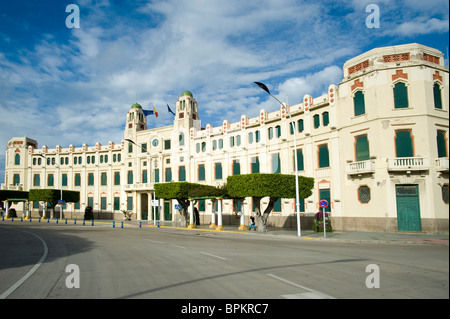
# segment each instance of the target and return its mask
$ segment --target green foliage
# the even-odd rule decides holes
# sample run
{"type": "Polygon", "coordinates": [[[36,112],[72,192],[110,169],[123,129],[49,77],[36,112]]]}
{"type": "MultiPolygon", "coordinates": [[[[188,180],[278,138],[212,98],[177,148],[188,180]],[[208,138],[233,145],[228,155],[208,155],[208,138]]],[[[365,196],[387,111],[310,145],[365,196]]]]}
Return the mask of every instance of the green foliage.
{"type": "Polygon", "coordinates": [[[195,197],[199,197],[214,196],[218,197],[226,195],[226,188],[217,188],[213,186],[186,182],[172,182],[170,183],[161,183],[155,184],[155,193],[156,197],[160,198],[169,199],[183,199],[187,200],[188,198],[195,197]]]}
{"type": "Polygon", "coordinates": [[[7,190],[0,190],[0,201],[4,201],[8,199],[28,199],[29,193],[25,191],[7,190]]]}
{"type": "MultiPolygon", "coordinates": [[[[279,174],[258,174],[249,174],[228,176],[227,181],[227,186],[228,194],[233,198],[256,197],[296,198],[295,175],[279,174]]],[[[308,198],[312,193],[312,189],[314,186],[314,178],[299,176],[299,198],[308,198]]]]}
{"type": "MultiPolygon", "coordinates": [[[[29,197],[28,197],[30,201],[38,201],[52,203],[57,203],[61,196],[61,191],[53,189],[31,189],[29,192],[29,197]]],[[[79,191],[67,191],[63,190],[63,199],[67,202],[78,202],[80,199],[80,195],[79,191]]]]}

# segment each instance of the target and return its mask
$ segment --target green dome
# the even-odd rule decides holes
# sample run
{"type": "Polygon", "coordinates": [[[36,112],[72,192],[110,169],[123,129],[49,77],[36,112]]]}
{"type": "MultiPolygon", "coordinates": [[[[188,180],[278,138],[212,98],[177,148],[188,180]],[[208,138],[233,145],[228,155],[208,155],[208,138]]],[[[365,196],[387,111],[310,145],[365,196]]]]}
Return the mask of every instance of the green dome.
{"type": "Polygon", "coordinates": [[[193,96],[193,94],[189,91],[184,91],[181,95],[181,97],[186,96],[194,97],[193,96]]]}
{"type": "Polygon", "coordinates": [[[134,108],[138,109],[142,109],[142,106],[137,103],[133,104],[131,107],[133,110],[134,108]]]}

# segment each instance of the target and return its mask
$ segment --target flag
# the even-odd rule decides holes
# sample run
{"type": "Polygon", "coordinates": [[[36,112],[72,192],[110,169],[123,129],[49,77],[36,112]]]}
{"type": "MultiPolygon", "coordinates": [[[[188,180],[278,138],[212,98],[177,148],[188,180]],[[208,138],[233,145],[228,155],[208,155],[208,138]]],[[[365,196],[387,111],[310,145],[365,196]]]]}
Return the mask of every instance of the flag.
{"type": "Polygon", "coordinates": [[[145,116],[152,115],[154,114],[154,111],[152,110],[143,110],[143,112],[145,116]]]}
{"type": "Polygon", "coordinates": [[[151,115],[155,115],[156,119],[158,116],[158,112],[156,111],[154,107],[153,106],[153,110],[143,110],[144,115],[146,116],[151,115]]]}
{"type": "Polygon", "coordinates": [[[167,103],[168,112],[173,114],[175,116],[176,115],[170,108],[168,104],[167,103]]]}

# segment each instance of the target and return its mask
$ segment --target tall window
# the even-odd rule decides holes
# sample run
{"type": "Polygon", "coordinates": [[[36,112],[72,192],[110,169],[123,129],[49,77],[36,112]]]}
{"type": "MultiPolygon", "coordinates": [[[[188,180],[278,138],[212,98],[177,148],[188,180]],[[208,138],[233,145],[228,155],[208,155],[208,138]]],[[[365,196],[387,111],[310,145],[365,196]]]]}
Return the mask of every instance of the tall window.
{"type": "Polygon", "coordinates": [[[68,183],[68,179],[67,174],[62,174],[62,186],[67,186],[68,183]]]}
{"type": "Polygon", "coordinates": [[[184,146],[184,133],[180,133],[179,136],[179,146],[184,146]]]}
{"type": "Polygon", "coordinates": [[[101,199],[101,210],[106,210],[107,208],[107,198],[102,196],[101,199]]]}
{"type": "Polygon", "coordinates": [[[446,142],[446,133],[447,132],[438,130],[437,133],[437,148],[438,156],[439,158],[444,157],[448,157],[448,154],[446,142]]]}
{"type": "Polygon", "coordinates": [[[435,108],[438,109],[442,109],[442,98],[440,85],[437,83],[436,82],[433,86],[434,104],[435,108]]]}
{"type": "Polygon", "coordinates": [[[303,132],[304,128],[304,123],[303,119],[299,119],[297,122],[298,128],[298,132],[303,132]]]}
{"type": "MultiPolygon", "coordinates": [[[[304,169],[304,159],[302,149],[298,149],[297,152],[297,170],[299,171],[303,171],[304,169]]],[[[294,159],[295,161],[295,157],[294,155],[294,159]]]]}
{"type": "Polygon", "coordinates": [[[50,174],[48,175],[47,186],[54,186],[54,176],[53,174],[50,174]]]}
{"type": "Polygon", "coordinates": [[[76,173],[75,176],[75,186],[81,186],[81,175],[80,173],[76,173]]]}
{"type": "Polygon", "coordinates": [[[256,131],[255,132],[255,141],[257,144],[260,140],[260,131],[258,130],[256,131]]]}
{"type": "Polygon", "coordinates": [[[146,169],[142,171],[142,183],[146,184],[147,182],[148,184],[148,172],[146,169]]]}
{"type": "Polygon", "coordinates": [[[278,153],[274,154],[272,154],[272,173],[279,173],[281,172],[280,163],[280,157],[278,153]]]}
{"type": "Polygon", "coordinates": [[[402,108],[408,108],[409,105],[408,100],[408,90],[406,84],[402,82],[400,82],[396,84],[395,85],[393,90],[394,94],[394,105],[395,109],[402,108]]]}
{"type": "Polygon", "coordinates": [[[275,128],[276,137],[278,138],[281,137],[281,128],[278,124],[275,128]]]}
{"type": "Polygon", "coordinates": [[[204,181],[205,179],[205,165],[203,164],[199,164],[198,167],[198,180],[200,181],[204,181]]]}
{"type": "Polygon", "coordinates": [[[117,211],[120,209],[120,197],[114,197],[114,210],[117,211]]]}
{"type": "Polygon", "coordinates": [[[268,138],[270,141],[273,137],[273,127],[270,127],[268,130],[268,138]]]}
{"type": "Polygon", "coordinates": [[[181,182],[186,181],[186,173],[185,166],[180,166],[179,169],[179,181],[181,182]]]}
{"type": "Polygon", "coordinates": [[[314,128],[318,128],[320,125],[320,118],[318,114],[317,114],[313,116],[314,128]]]}
{"type": "Polygon", "coordinates": [[[397,131],[396,132],[395,141],[396,153],[396,157],[414,157],[413,142],[412,134],[411,130],[399,130],[397,131]]]}
{"type": "Polygon", "coordinates": [[[15,165],[20,165],[20,154],[15,154],[15,165]]]}
{"type": "Polygon", "coordinates": [[[114,185],[120,185],[120,172],[114,172],[114,185]]]}
{"type": "Polygon", "coordinates": [[[34,174],[34,177],[33,186],[40,186],[40,175],[38,174],[34,174]]]}
{"type": "Polygon", "coordinates": [[[221,180],[222,178],[222,163],[215,163],[215,179],[217,180],[221,180]]]}
{"type": "Polygon", "coordinates": [[[253,157],[251,160],[251,171],[252,169],[251,173],[259,173],[260,171],[260,166],[259,157],[253,157]]]}
{"type": "Polygon", "coordinates": [[[323,126],[328,126],[329,122],[329,114],[328,112],[324,112],[323,114],[322,112],[322,118],[323,126]]]}
{"type": "Polygon", "coordinates": [[[172,179],[172,173],[171,168],[167,168],[165,171],[165,180],[166,182],[170,182],[172,179]]]}
{"type": "Polygon", "coordinates": [[[240,173],[240,164],[239,160],[233,160],[232,167],[233,176],[234,175],[239,175],[240,173]]]}
{"type": "Polygon", "coordinates": [[[129,171],[128,172],[127,179],[127,183],[129,184],[133,184],[133,171],[131,170],[129,171]]]}
{"type": "Polygon", "coordinates": [[[155,169],[154,172],[154,183],[159,183],[159,169],[155,169]]]}
{"type": "Polygon", "coordinates": [[[357,115],[365,114],[365,104],[364,95],[363,91],[357,91],[355,94],[353,99],[354,103],[354,116],[359,116],[357,115]]]}
{"type": "Polygon", "coordinates": [[[319,168],[322,168],[329,167],[329,156],[328,145],[326,144],[322,145],[319,145],[318,148],[318,160],[319,168]]]}
{"type": "MultiPolygon", "coordinates": [[[[14,182],[14,185],[19,185],[20,183],[20,174],[14,174],[13,178],[14,182]]],[[[52,184],[51,186],[53,186],[52,184]]]]}
{"type": "Polygon", "coordinates": [[[370,154],[369,149],[369,145],[367,137],[367,135],[363,135],[359,136],[355,136],[355,153],[356,161],[362,161],[369,160],[370,154]]]}
{"type": "Polygon", "coordinates": [[[94,175],[93,173],[89,173],[88,176],[88,186],[93,186],[94,184],[94,175]]]}
{"type": "Polygon", "coordinates": [[[147,143],[142,143],[141,146],[141,153],[146,153],[147,151],[147,143]]]}
{"type": "Polygon", "coordinates": [[[107,174],[106,172],[102,172],[101,175],[101,184],[102,186],[106,186],[107,184],[107,174]]]}

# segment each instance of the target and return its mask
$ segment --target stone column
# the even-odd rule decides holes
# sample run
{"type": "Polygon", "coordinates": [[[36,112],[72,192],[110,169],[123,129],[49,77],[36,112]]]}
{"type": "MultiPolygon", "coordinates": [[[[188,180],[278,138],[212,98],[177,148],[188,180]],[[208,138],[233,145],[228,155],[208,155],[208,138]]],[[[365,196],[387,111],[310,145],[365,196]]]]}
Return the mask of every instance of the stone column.
{"type": "Polygon", "coordinates": [[[224,228],[222,224],[222,202],[223,202],[222,198],[217,198],[218,212],[218,225],[216,229],[216,230],[220,231],[224,230],[224,228]]]}
{"type": "Polygon", "coordinates": [[[191,229],[197,228],[196,227],[196,226],[194,222],[194,209],[193,204],[194,200],[193,199],[189,199],[190,203],[190,213],[189,211],[190,216],[190,220],[188,228],[191,229]]]}
{"type": "Polygon", "coordinates": [[[215,213],[216,205],[219,203],[214,199],[212,201],[211,199],[212,203],[212,204],[211,208],[212,206],[211,219],[211,226],[210,224],[209,228],[215,228],[218,226],[215,223],[215,213]]]}

